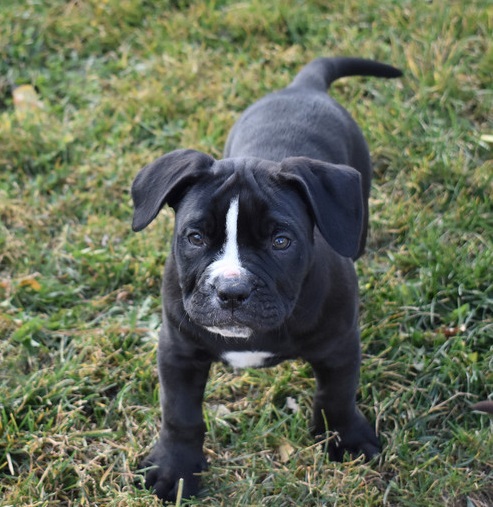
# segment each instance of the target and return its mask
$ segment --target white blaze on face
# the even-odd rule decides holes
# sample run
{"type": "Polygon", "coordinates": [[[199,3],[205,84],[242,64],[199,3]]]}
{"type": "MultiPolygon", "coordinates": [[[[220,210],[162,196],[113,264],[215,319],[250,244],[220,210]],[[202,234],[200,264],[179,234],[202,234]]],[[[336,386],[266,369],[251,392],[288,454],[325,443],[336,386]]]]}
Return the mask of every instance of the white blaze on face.
{"type": "Polygon", "coordinates": [[[237,236],[238,236],[238,224],[239,202],[239,196],[235,196],[231,201],[226,217],[226,239],[219,258],[209,266],[209,276],[211,280],[215,280],[218,276],[229,278],[238,277],[242,274],[243,268],[240,261],[237,236]]]}
{"type": "MultiPolygon", "coordinates": [[[[208,281],[212,286],[218,278],[238,278],[245,274],[245,270],[241,264],[238,245],[238,225],[239,203],[239,196],[235,196],[231,201],[226,217],[226,222],[225,226],[226,238],[218,258],[208,267],[207,272],[208,281]]],[[[215,326],[206,328],[211,332],[229,338],[247,338],[251,336],[252,332],[250,328],[242,326],[219,327],[215,326]]]]}

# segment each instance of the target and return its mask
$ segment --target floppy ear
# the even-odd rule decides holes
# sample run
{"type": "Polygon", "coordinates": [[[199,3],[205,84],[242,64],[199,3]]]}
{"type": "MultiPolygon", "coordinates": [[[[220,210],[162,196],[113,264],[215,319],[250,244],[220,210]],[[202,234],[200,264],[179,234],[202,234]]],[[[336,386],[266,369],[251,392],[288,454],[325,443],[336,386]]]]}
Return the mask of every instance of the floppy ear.
{"type": "Polygon", "coordinates": [[[132,227],[133,231],[139,231],[145,228],[154,219],[165,204],[174,207],[183,194],[184,190],[190,185],[206,174],[216,160],[210,156],[194,150],[176,150],[159,158],[139,171],[132,185],[131,193],[134,204],[134,211],[132,227]]]}
{"type": "Polygon", "coordinates": [[[282,160],[280,175],[289,183],[295,186],[307,203],[316,224],[323,236],[332,248],[342,256],[356,259],[360,254],[366,238],[362,238],[365,227],[365,216],[360,173],[354,169],[347,166],[331,164],[303,157],[292,157],[282,160]]]}

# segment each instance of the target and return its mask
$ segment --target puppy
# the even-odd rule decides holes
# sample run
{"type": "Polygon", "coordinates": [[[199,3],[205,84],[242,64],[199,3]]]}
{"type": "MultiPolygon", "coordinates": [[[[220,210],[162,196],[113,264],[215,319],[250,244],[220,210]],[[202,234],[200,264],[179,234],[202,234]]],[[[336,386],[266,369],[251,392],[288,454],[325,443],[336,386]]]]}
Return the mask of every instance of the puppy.
{"type": "Polygon", "coordinates": [[[199,473],[207,466],[203,451],[205,426],[202,414],[203,395],[211,363],[218,360],[237,368],[271,366],[288,359],[301,358],[311,363],[316,381],[311,427],[314,437],[322,437],[329,431],[338,433],[328,446],[330,460],[341,460],[345,452],[372,458],[381,448],[373,427],[355,406],[360,364],[358,317],[358,287],[353,261],[364,252],[367,228],[371,169],[369,150],[360,130],[347,111],[327,95],[327,88],[339,77],[357,75],[393,78],[402,75],[399,70],[385,64],[357,58],[319,58],[306,65],[287,88],[262,98],[246,110],[233,127],[227,141],[223,161],[194,150],[177,150],[161,157],[139,171],[131,187],[134,204],[133,230],[143,230],[167,203],[175,212],[175,226],[172,250],[166,263],[163,285],[163,319],[158,352],[162,421],[159,440],[143,464],[147,469],[145,482],[162,500],[175,500],[180,477],[184,479],[184,498],[199,492],[199,473]]]}

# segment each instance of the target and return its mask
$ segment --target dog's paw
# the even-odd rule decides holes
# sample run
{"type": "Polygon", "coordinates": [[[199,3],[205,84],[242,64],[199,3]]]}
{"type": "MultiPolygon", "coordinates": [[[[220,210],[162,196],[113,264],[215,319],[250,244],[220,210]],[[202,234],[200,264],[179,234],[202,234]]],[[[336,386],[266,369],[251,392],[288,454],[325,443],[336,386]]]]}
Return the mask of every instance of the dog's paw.
{"type": "MultiPolygon", "coordinates": [[[[381,444],[372,426],[363,415],[358,412],[351,422],[351,423],[343,427],[335,429],[334,434],[330,439],[328,445],[329,460],[342,462],[346,452],[353,457],[364,455],[366,461],[370,460],[381,452],[381,444]]],[[[319,434],[316,438],[320,438],[319,434]]]]}
{"type": "Polygon", "coordinates": [[[200,473],[206,469],[207,463],[203,453],[191,450],[183,445],[176,445],[164,446],[158,443],[152,451],[144,460],[139,467],[145,478],[145,487],[156,494],[162,501],[176,501],[180,479],[183,479],[183,485],[182,498],[189,498],[198,494],[200,487],[200,473]]]}

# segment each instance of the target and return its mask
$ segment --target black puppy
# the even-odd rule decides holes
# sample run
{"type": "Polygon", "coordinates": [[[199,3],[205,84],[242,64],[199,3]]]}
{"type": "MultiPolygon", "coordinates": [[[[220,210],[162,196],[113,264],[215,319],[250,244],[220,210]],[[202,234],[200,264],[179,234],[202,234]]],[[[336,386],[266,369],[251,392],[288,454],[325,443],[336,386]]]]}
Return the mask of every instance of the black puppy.
{"type": "Polygon", "coordinates": [[[232,129],[225,150],[225,159],[218,161],[205,154],[191,150],[173,151],[140,170],[131,188],[135,207],[133,229],[140,232],[152,221],[166,203],[176,211],[173,247],[165,268],[163,287],[163,324],[160,335],[158,363],[161,389],[162,423],[159,440],[146,460],[146,487],[154,488],[160,499],[175,499],[179,479],[184,478],[184,497],[194,495],[200,490],[198,473],[206,467],[203,448],[205,426],[202,415],[203,394],[212,361],[221,361],[236,367],[271,366],[287,359],[302,358],[311,363],[317,382],[312,419],[312,433],[318,437],[330,430],[339,435],[329,443],[330,459],[341,460],[345,451],[371,458],[381,449],[373,428],[355,406],[360,364],[358,317],[358,290],[353,261],[363,253],[366,238],[371,170],[369,151],[360,130],[348,112],[326,94],[327,87],[337,78],[352,75],[399,77],[402,72],[388,65],[356,58],[320,58],[305,66],[288,87],[262,99],[247,109],[232,129]]]}

